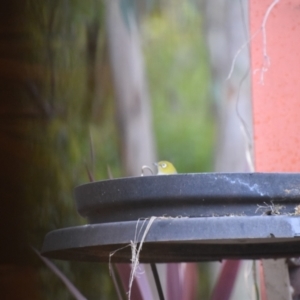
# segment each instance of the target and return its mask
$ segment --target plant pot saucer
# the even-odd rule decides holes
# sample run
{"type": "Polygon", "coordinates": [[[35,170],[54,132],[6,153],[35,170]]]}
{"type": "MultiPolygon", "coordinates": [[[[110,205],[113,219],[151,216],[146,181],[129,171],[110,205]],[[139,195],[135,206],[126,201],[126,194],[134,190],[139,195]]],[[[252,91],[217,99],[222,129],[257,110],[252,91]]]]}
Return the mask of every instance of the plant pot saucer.
{"type": "Polygon", "coordinates": [[[202,173],[198,174],[181,174],[175,175],[122,178],[91,183],[80,186],[75,189],[75,195],[78,212],[89,220],[89,225],[73,227],[52,231],[46,236],[41,254],[52,258],[70,260],[108,262],[111,252],[116,251],[111,257],[111,262],[130,262],[131,254],[130,241],[140,242],[150,217],[156,216],[145,238],[140,255],[140,262],[182,262],[220,260],[225,258],[238,259],[250,259],[300,256],[300,220],[297,209],[300,202],[300,174],[296,173],[202,173]]]}
{"type": "MultiPolygon", "coordinates": [[[[300,255],[300,219],[296,217],[274,216],[256,217],[218,217],[196,218],[173,218],[157,219],[153,222],[142,246],[139,262],[184,262],[207,261],[226,259],[256,259],[263,258],[294,257],[300,255]]],[[[132,221],[89,225],[74,227],[53,231],[46,236],[42,251],[43,255],[58,259],[103,262],[109,263],[110,254],[115,252],[111,257],[111,262],[130,262],[131,256],[130,242],[135,240],[136,233],[140,233],[136,241],[140,241],[147,224],[142,221],[132,221]]]]}

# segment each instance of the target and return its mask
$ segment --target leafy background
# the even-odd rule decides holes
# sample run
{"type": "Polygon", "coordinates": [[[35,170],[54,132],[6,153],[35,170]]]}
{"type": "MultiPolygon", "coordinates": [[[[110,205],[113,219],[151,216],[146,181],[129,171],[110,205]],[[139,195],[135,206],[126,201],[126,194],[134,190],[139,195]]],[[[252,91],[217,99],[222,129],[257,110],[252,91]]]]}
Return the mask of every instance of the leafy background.
{"type": "MultiPolygon", "coordinates": [[[[4,174],[9,185],[20,191],[8,205],[22,207],[22,230],[29,244],[39,249],[47,232],[60,228],[85,224],[85,220],[78,215],[74,204],[73,191],[75,186],[89,181],[87,168],[97,181],[108,178],[107,165],[111,168],[114,178],[125,176],[121,166],[120,150],[121,144],[116,121],[114,94],[105,27],[105,6],[101,0],[74,1],[58,0],[39,1],[27,0],[21,3],[15,1],[8,5],[11,18],[17,20],[12,27],[5,27],[12,39],[1,36],[2,42],[0,49],[1,60],[6,60],[10,76],[4,73],[0,91],[2,111],[1,124],[1,136],[5,158],[4,174]]],[[[153,129],[157,146],[157,157],[173,161],[180,173],[212,171],[215,135],[214,111],[210,93],[210,74],[207,53],[203,35],[202,15],[197,1],[148,1],[138,3],[134,1],[122,1],[123,9],[135,10],[140,32],[153,115],[153,129]]],[[[116,299],[107,265],[56,261],[57,265],[88,299],[116,299]]],[[[29,249],[25,251],[23,246],[17,245],[15,249],[24,255],[26,263],[34,268],[39,288],[37,299],[72,299],[60,281],[39,260],[29,249]]],[[[203,274],[200,293],[207,293],[208,285],[205,275],[206,265],[199,270],[203,274]]],[[[10,224],[21,222],[17,217],[10,224]]],[[[5,18],[1,22],[5,22],[11,19],[5,18]]]]}

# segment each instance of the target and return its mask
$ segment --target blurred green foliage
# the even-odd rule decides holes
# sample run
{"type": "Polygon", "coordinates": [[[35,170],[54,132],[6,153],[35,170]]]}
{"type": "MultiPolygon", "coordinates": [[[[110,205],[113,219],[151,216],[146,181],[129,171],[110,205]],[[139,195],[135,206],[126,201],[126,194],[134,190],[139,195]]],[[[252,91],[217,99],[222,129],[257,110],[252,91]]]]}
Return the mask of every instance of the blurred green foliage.
{"type": "MultiPolygon", "coordinates": [[[[87,168],[97,181],[108,177],[107,166],[111,168],[114,178],[120,177],[122,173],[120,160],[118,131],[115,120],[113,87],[110,73],[104,26],[105,11],[103,1],[95,0],[80,1],[56,0],[38,1],[28,0],[28,24],[26,42],[31,44],[31,48],[23,55],[29,64],[26,91],[23,96],[24,107],[36,116],[26,121],[22,135],[32,153],[31,158],[27,159],[25,180],[27,208],[25,216],[29,229],[29,242],[39,249],[46,233],[59,228],[83,224],[87,221],[78,216],[74,202],[73,191],[75,186],[89,181],[87,168]]],[[[140,21],[142,38],[154,118],[153,122],[159,158],[173,161],[179,172],[198,172],[211,170],[213,152],[214,126],[208,92],[209,88],[209,71],[202,33],[201,16],[190,1],[176,1],[176,5],[164,6],[154,6],[155,10],[147,12],[140,21]]],[[[59,267],[88,299],[116,299],[107,265],[67,262],[55,262],[59,267]]],[[[42,299],[73,299],[58,278],[36,259],[36,263],[39,268],[42,299]]]]}
{"type": "MultiPolygon", "coordinates": [[[[25,178],[27,209],[25,216],[29,228],[28,239],[31,245],[40,248],[45,234],[51,230],[87,223],[77,214],[73,194],[74,187],[89,181],[88,171],[98,180],[108,178],[107,166],[109,164],[115,176],[120,176],[118,146],[118,137],[114,120],[113,92],[109,78],[107,54],[105,48],[104,21],[104,5],[102,1],[93,0],[83,1],[27,1],[28,27],[27,43],[32,45],[26,59],[29,64],[26,91],[23,100],[26,110],[34,111],[35,117],[25,122],[24,139],[31,150],[31,155],[26,162],[28,166],[25,178]],[[38,76],[31,75],[38,69],[38,76]]],[[[107,265],[55,261],[56,264],[62,271],[88,299],[116,299],[107,265]]],[[[39,268],[39,283],[41,299],[74,299],[60,281],[49,269],[36,259],[36,263],[39,268]]]]}
{"type": "Polygon", "coordinates": [[[166,159],[174,162],[179,172],[203,172],[212,170],[214,136],[215,138],[215,128],[209,92],[210,82],[210,76],[209,67],[202,29],[201,13],[191,1],[175,1],[175,3],[169,1],[169,5],[147,17],[143,25],[143,45],[146,59],[147,71],[153,107],[154,127],[157,144],[159,160],[166,159]]]}

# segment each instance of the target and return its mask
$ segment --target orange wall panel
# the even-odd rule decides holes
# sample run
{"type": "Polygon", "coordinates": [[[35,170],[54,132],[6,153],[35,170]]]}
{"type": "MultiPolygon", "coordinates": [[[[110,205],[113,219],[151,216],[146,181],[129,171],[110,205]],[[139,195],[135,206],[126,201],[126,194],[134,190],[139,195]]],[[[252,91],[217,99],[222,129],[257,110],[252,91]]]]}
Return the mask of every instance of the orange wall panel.
{"type": "MultiPolygon", "coordinates": [[[[262,30],[252,39],[251,44],[252,87],[254,129],[254,143],[255,163],[256,171],[276,171],[289,172],[300,171],[300,4],[299,0],[290,0],[292,1],[281,0],[273,7],[265,24],[266,42],[266,49],[270,60],[270,64],[267,71],[263,73],[263,83],[261,79],[261,68],[264,61],[263,50],[264,52],[262,30]]],[[[250,3],[250,34],[253,35],[262,25],[266,11],[272,2],[272,0],[252,0],[250,3]]]]}

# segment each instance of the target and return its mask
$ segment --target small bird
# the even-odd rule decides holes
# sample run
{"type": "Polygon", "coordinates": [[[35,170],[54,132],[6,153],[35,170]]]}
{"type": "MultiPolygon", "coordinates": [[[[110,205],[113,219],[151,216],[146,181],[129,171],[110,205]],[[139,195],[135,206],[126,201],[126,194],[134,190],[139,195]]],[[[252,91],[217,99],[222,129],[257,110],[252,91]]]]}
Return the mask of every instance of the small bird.
{"type": "Polygon", "coordinates": [[[171,163],[167,161],[162,161],[153,164],[158,168],[158,171],[156,175],[162,175],[177,174],[177,172],[175,168],[172,163],[171,163]]]}

